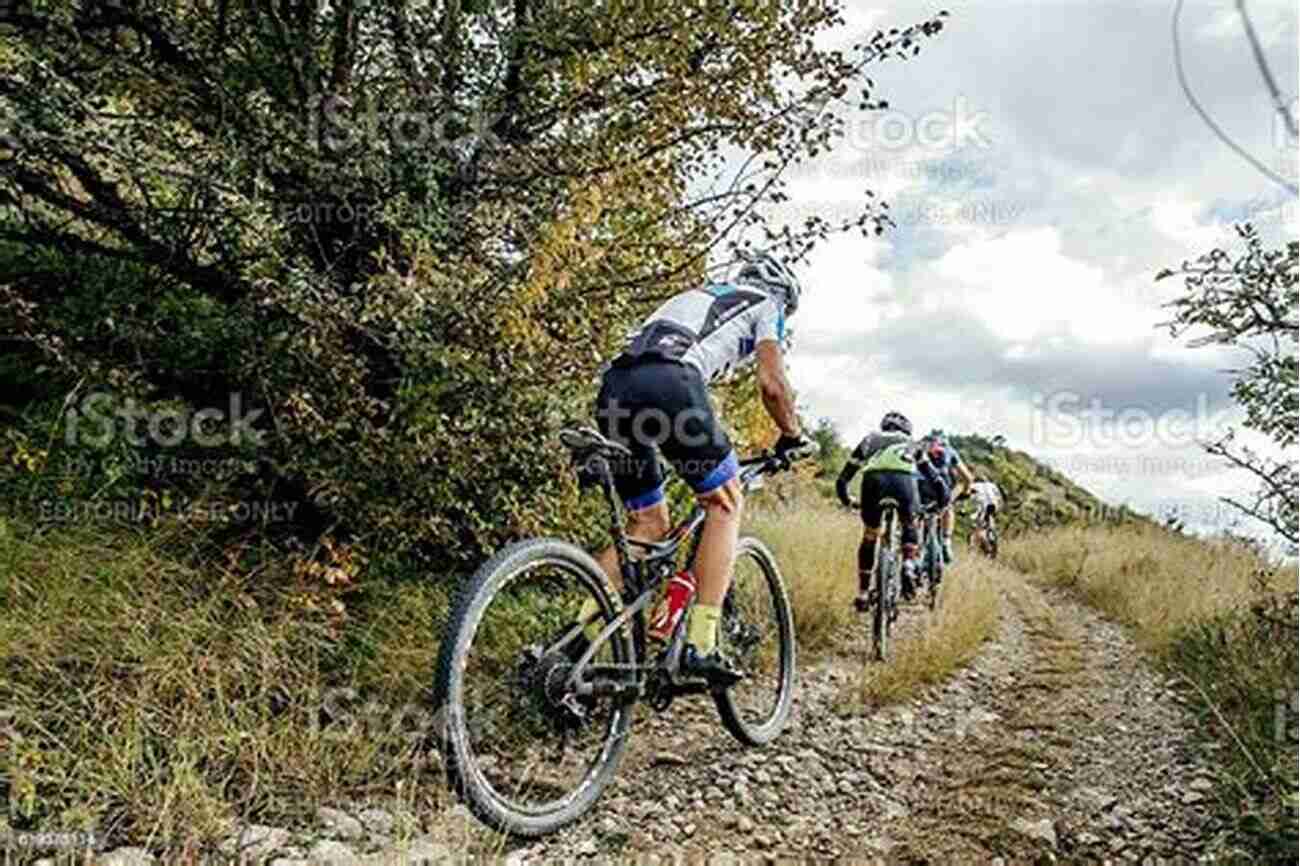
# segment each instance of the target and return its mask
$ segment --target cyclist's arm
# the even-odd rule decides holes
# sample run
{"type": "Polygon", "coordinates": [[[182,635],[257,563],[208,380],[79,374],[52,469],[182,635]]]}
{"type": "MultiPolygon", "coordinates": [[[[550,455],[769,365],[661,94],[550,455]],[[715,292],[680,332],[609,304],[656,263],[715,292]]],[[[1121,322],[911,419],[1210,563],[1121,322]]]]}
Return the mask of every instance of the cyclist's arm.
{"type": "Polygon", "coordinates": [[[795,403],[795,394],[785,374],[783,358],[779,342],[771,338],[758,342],[755,350],[757,355],[757,377],[761,398],[765,408],[784,436],[796,438],[802,435],[795,403]]]}
{"type": "Polygon", "coordinates": [[[836,493],[841,503],[846,507],[851,507],[852,503],[849,491],[849,485],[858,472],[862,465],[863,461],[860,454],[862,448],[860,444],[851,455],[838,477],[836,483],[836,493]]]}
{"type": "Polygon", "coordinates": [[[954,462],[954,467],[959,477],[957,485],[958,488],[957,495],[970,492],[975,479],[973,474],[962,460],[959,458],[954,462]]]}

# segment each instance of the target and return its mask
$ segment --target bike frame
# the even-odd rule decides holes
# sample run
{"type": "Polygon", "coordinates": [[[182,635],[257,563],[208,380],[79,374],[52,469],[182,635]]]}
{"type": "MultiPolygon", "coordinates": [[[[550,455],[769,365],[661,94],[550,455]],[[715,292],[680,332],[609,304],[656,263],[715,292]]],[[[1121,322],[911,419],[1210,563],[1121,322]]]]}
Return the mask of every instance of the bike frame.
{"type": "Polygon", "coordinates": [[[888,497],[881,500],[881,513],[876,544],[876,558],[872,568],[877,589],[875,609],[873,613],[872,634],[875,657],[883,661],[892,623],[890,615],[894,606],[894,594],[899,578],[898,572],[902,567],[901,527],[899,506],[896,499],[888,497]]]}
{"type": "Polygon", "coordinates": [[[981,551],[987,555],[991,547],[996,543],[997,531],[994,518],[986,516],[986,509],[977,505],[974,510],[975,522],[975,535],[978,540],[981,551]]]}
{"type": "Polygon", "coordinates": [[[942,510],[930,507],[922,510],[922,548],[924,556],[928,558],[928,564],[933,562],[936,557],[942,557],[939,539],[939,526],[942,510]]]}
{"type": "MultiPolygon", "coordinates": [[[[680,683],[677,678],[684,644],[684,629],[680,623],[671,640],[663,663],[646,663],[645,610],[655,598],[660,585],[674,572],[673,564],[684,542],[690,538],[687,566],[694,563],[707,511],[697,502],[688,516],[674,527],[661,541],[651,542],[629,537],[626,531],[625,510],[615,488],[612,472],[604,456],[592,460],[612,517],[610,528],[623,582],[620,593],[623,608],[598,634],[574,665],[566,683],[576,695],[620,694],[634,698],[644,697],[651,673],[663,673],[673,696],[708,692],[707,684],[680,683]],[[630,622],[632,626],[634,661],[632,665],[591,665],[591,660],[612,635],[630,622]],[[633,545],[646,551],[643,556],[633,557],[633,545]],[[616,682],[631,672],[633,682],[616,682]],[[584,673],[592,678],[584,681],[584,673]]],[[[739,480],[747,492],[757,486],[757,480],[770,459],[765,456],[741,461],[739,480]]],[[[598,613],[584,623],[578,624],[544,652],[551,653],[565,645],[602,614],[598,613]]]]}

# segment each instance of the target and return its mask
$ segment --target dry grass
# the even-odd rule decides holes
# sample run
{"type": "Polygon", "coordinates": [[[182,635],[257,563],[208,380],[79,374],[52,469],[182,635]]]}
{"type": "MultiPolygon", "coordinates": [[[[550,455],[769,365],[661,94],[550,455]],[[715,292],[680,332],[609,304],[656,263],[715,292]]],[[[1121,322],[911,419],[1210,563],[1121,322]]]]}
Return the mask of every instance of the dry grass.
{"type": "Polygon", "coordinates": [[[860,678],[845,697],[865,707],[875,707],[904,700],[926,686],[939,682],[971,660],[985,641],[995,634],[999,619],[999,582],[1019,578],[985,559],[966,551],[957,566],[949,569],[945,577],[938,609],[925,617],[917,631],[891,644],[891,656],[885,664],[867,663],[860,678]]]}
{"type": "Polygon", "coordinates": [[[144,841],[172,848],[207,844],[237,820],[287,825],[309,819],[316,806],[341,800],[402,802],[419,814],[439,807],[443,791],[438,774],[421,758],[419,717],[400,708],[424,706],[442,601],[434,591],[408,585],[387,587],[371,601],[366,621],[341,639],[291,593],[211,567],[200,574],[161,555],[149,539],[123,534],[108,540],[85,531],[22,537],[0,522],[0,704],[0,791],[12,829],[68,830],[93,828],[102,839],[144,841]]]}
{"type": "MultiPolygon", "coordinates": [[[[1026,573],[1072,590],[1098,609],[1132,628],[1145,648],[1158,651],[1168,647],[1188,626],[1245,605],[1257,598],[1264,564],[1255,554],[1240,545],[1210,542],[1174,534],[1152,526],[1137,525],[1121,528],[1061,528],[1008,540],[1003,547],[1005,562],[1026,573]]],[[[1295,589],[1295,575],[1270,574],[1266,581],[1278,589],[1295,589]]]]}
{"type": "Polygon", "coordinates": [[[791,598],[799,650],[815,654],[834,649],[841,642],[843,630],[855,621],[851,606],[857,587],[857,550],[862,531],[860,519],[853,513],[819,501],[802,504],[798,510],[782,508],[755,510],[748,517],[744,531],[758,536],[773,550],[791,598]]]}
{"type": "MultiPolygon", "coordinates": [[[[822,502],[804,503],[797,510],[773,509],[756,512],[745,529],[759,535],[774,550],[790,591],[800,652],[813,655],[849,649],[851,629],[861,629],[861,620],[850,608],[857,586],[857,550],[862,530],[858,515],[822,502]]],[[[997,581],[1020,578],[967,551],[959,567],[949,570],[939,611],[924,617],[924,623],[913,633],[895,642],[887,665],[866,664],[861,681],[853,688],[856,701],[873,706],[901,700],[919,688],[938,681],[969,661],[983,642],[994,634],[998,619],[997,581]]],[[[864,652],[860,643],[850,649],[855,655],[864,652]]]]}

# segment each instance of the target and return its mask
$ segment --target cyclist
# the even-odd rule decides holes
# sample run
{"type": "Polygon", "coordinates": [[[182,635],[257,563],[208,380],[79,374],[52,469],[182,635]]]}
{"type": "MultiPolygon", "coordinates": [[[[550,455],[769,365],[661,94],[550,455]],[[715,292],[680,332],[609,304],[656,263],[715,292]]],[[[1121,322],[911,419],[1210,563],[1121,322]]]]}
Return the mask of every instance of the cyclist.
{"type": "MultiPolygon", "coordinates": [[[[943,430],[934,429],[924,438],[930,461],[945,479],[952,491],[952,500],[967,495],[974,480],[974,476],[962,460],[957,450],[947,443],[943,430]]],[[[951,564],[953,560],[952,540],[955,522],[955,515],[951,503],[942,511],[941,524],[943,536],[943,555],[945,564],[951,564]]]]}
{"type": "Polygon", "coordinates": [[[915,588],[914,574],[919,560],[919,536],[917,526],[920,497],[917,480],[922,477],[942,502],[948,502],[949,492],[947,482],[930,462],[923,443],[912,440],[912,424],[903,414],[891,410],[881,419],[879,432],[870,433],[857,445],[837,479],[835,492],[846,507],[859,507],[864,529],[858,552],[859,592],[853,605],[861,612],[868,610],[873,602],[871,594],[873,570],[882,514],[881,500],[889,496],[897,501],[902,537],[903,566],[902,570],[903,594],[911,598],[915,588]],[[854,503],[847,489],[860,468],[863,472],[859,502],[854,503]]]}
{"type": "Polygon", "coordinates": [[[993,527],[994,518],[1002,503],[1002,497],[1001,492],[997,485],[985,476],[981,475],[971,488],[971,496],[974,501],[974,507],[977,539],[983,544],[987,542],[986,530],[993,527]]]}
{"type": "MultiPolygon", "coordinates": [[[[919,496],[920,510],[924,511],[932,507],[941,515],[949,507],[952,500],[952,489],[947,479],[943,477],[936,471],[937,481],[932,482],[921,473],[919,469],[915,472],[919,496]]],[[[919,525],[924,518],[918,514],[917,521],[919,525]]],[[[932,466],[927,453],[927,458],[925,462],[932,466]]]]}
{"type": "MultiPolygon", "coordinates": [[[[743,504],[736,453],[709,400],[708,386],[740,368],[757,362],[757,382],[763,405],[781,432],[774,449],[779,457],[808,446],[796,413],[795,396],[784,372],[785,320],[797,310],[802,287],[789,267],[768,253],[748,254],[732,282],[709,284],[672,296],[647,318],[604,372],[595,407],[600,433],[629,447],[634,455],[611,466],[616,488],[627,509],[628,535],[653,542],[664,538],[671,528],[656,448],[693,489],[706,513],[692,574],[682,572],[673,580],[699,586],[696,602],[690,609],[682,667],[684,673],[725,687],[745,677],[717,648],[716,635],[722,604],[729,587],[743,504]]],[[[686,604],[688,593],[673,593],[671,585],[668,601],[651,621],[651,635],[662,639],[671,634],[686,604]]],[[[620,585],[618,559],[612,546],[599,553],[598,560],[616,586],[620,585]]],[[[590,598],[578,613],[580,622],[591,618],[599,608],[590,598]]],[[[588,639],[600,629],[596,622],[587,627],[588,639]]]]}

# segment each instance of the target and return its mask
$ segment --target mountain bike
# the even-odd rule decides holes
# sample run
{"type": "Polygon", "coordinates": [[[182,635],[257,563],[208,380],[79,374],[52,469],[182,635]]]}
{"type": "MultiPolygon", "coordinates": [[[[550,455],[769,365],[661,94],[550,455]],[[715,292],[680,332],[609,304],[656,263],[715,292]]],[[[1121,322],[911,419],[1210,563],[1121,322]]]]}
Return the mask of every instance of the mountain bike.
{"type": "MultiPolygon", "coordinates": [[[[484,564],[462,588],[441,645],[433,691],[441,723],[441,750],[449,783],[478,818],[497,830],[523,836],[542,836],[578,819],[593,806],[619,766],[627,746],[634,704],[641,701],[662,712],[681,696],[710,694],[726,730],[750,747],[766,744],[783,730],[791,710],[795,669],[794,626],[787,592],[773,555],[757,538],[741,536],[718,631],[720,648],[749,676],[727,689],[684,678],[680,669],[687,617],[683,617],[665,647],[650,644],[646,631],[648,611],[671,575],[694,560],[706,514],[699,505],[661,541],[649,542],[627,536],[621,501],[615,490],[611,464],[633,458],[629,450],[588,427],[562,431],[583,487],[600,486],[608,505],[623,587],[616,591],[597,562],[580,546],[555,538],[536,538],[509,545],[484,564]],[[578,623],[583,600],[593,599],[599,611],[578,623]]],[[[739,479],[746,493],[761,487],[764,478],[813,453],[778,457],[765,453],[740,462],[739,479]]]]}
{"type": "Polygon", "coordinates": [[[943,509],[932,502],[923,506],[921,525],[922,574],[927,586],[927,602],[930,610],[936,610],[944,569],[941,528],[940,522],[943,509]]]}
{"type": "Polygon", "coordinates": [[[991,559],[996,560],[998,551],[998,534],[994,519],[985,509],[980,509],[976,516],[976,526],[974,537],[980,551],[991,559]]]}
{"type": "Polygon", "coordinates": [[[873,656],[876,661],[884,661],[887,656],[889,640],[893,622],[897,619],[900,584],[899,570],[902,562],[901,543],[901,528],[899,518],[899,503],[892,496],[879,500],[882,512],[878,531],[875,560],[873,564],[874,585],[872,589],[872,638],[873,656]]]}

